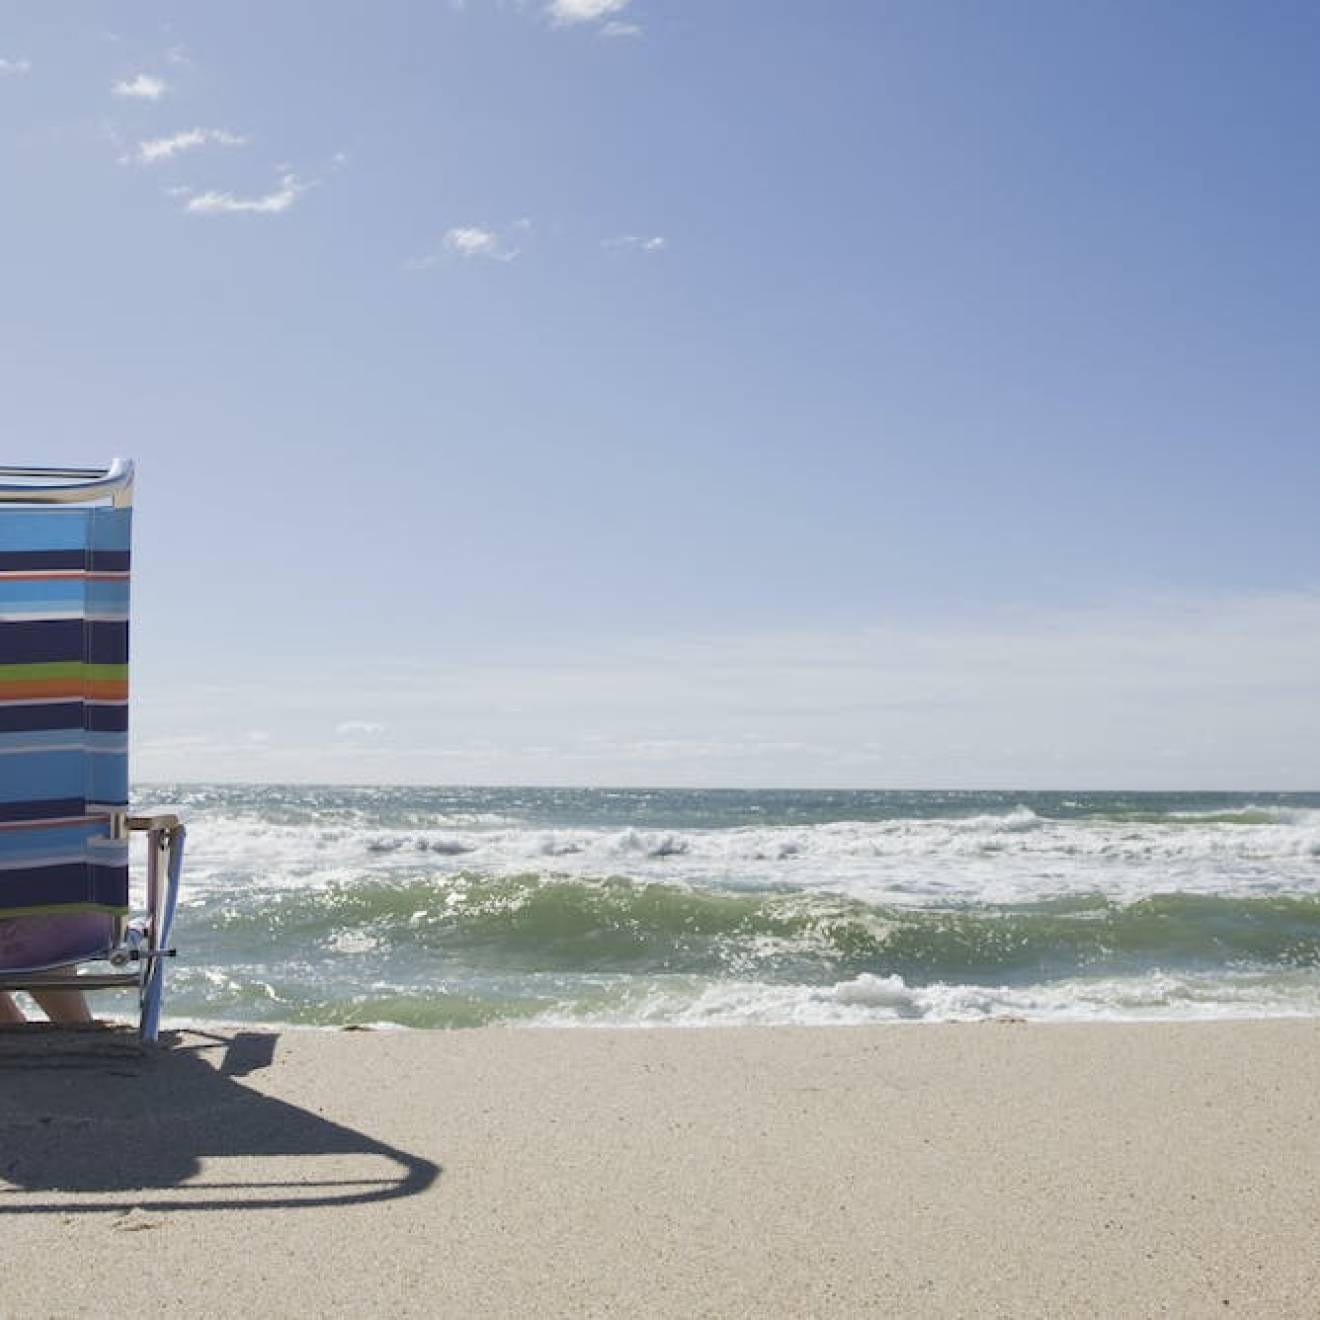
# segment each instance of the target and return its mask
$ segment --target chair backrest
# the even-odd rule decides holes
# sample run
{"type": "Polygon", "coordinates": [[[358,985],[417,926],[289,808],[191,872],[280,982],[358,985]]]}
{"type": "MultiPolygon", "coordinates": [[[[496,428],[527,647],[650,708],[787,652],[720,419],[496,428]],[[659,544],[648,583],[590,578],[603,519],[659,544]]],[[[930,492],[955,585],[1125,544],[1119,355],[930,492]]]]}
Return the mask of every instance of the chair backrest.
{"type": "MultiPolygon", "coordinates": [[[[0,502],[0,920],[80,914],[85,928],[87,913],[118,918],[128,907],[128,849],[121,821],[128,802],[128,626],[131,507],[77,507],[0,502]]],[[[20,499],[6,486],[5,501],[20,499]]]]}

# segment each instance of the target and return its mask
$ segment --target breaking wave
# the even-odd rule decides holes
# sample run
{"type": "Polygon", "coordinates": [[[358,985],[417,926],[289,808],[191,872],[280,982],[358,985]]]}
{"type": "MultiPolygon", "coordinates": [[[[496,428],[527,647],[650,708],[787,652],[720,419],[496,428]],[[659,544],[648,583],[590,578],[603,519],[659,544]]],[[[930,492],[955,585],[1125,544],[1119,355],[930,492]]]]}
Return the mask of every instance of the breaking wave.
{"type": "Polygon", "coordinates": [[[184,956],[172,971],[176,1012],[208,1019],[453,1026],[488,1022],[673,1024],[961,1019],[988,1016],[1067,1017],[1222,1016],[1320,1012],[1320,798],[1144,798],[1133,795],[700,794],[514,790],[323,790],[264,787],[191,789],[190,877],[179,924],[184,956]]]}

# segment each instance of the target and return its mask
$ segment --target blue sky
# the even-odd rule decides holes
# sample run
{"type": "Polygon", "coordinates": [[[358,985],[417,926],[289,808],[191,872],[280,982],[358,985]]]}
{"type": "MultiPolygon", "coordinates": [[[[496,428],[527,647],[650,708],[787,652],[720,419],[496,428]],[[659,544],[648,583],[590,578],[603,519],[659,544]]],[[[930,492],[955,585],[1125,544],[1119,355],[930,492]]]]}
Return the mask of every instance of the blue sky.
{"type": "Polygon", "coordinates": [[[4,180],[0,392],[12,461],[90,461],[126,452],[139,462],[136,771],[143,777],[490,782],[1307,787],[1320,786],[1320,581],[1316,561],[1320,178],[1316,163],[1320,13],[1311,5],[582,0],[365,5],[316,3],[10,5],[0,22],[0,166],[4,180]]]}

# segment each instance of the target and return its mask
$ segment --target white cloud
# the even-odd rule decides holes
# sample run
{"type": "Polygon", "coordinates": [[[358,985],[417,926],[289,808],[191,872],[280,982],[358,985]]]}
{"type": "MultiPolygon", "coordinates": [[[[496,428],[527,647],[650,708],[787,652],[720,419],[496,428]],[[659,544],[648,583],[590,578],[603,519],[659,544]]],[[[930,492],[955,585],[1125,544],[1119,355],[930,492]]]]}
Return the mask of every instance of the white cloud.
{"type": "Polygon", "coordinates": [[[617,250],[628,249],[653,254],[664,251],[667,247],[666,237],[659,235],[650,236],[624,235],[601,241],[604,248],[617,250]]]}
{"type": "Polygon", "coordinates": [[[24,76],[31,71],[31,62],[26,59],[14,59],[0,58],[0,75],[24,76]]]}
{"type": "Polygon", "coordinates": [[[183,45],[176,45],[167,50],[165,58],[168,63],[181,67],[191,67],[194,63],[183,45]]]}
{"type": "Polygon", "coordinates": [[[186,202],[184,210],[193,214],[234,214],[238,213],[275,214],[288,210],[312,185],[299,180],[295,174],[283,175],[279,188],[265,195],[256,197],[238,197],[232,193],[211,191],[197,194],[186,202]]]}
{"type": "Polygon", "coordinates": [[[501,238],[497,233],[474,226],[451,227],[444,235],[444,246],[461,257],[486,257],[496,259],[507,260],[518,254],[516,250],[510,251],[504,248],[501,238]]]}
{"type": "Polygon", "coordinates": [[[161,79],[152,75],[141,73],[131,80],[121,80],[113,84],[112,90],[115,95],[153,101],[159,100],[168,90],[167,84],[161,79]]]}
{"type": "Polygon", "coordinates": [[[607,38],[633,38],[642,36],[643,29],[639,24],[614,20],[605,23],[600,30],[600,36],[607,38]]]}
{"type": "MultiPolygon", "coordinates": [[[[477,258],[507,263],[517,258],[522,250],[514,241],[517,236],[530,233],[533,227],[531,221],[525,218],[512,222],[502,232],[473,225],[451,227],[443,234],[441,242],[443,252],[451,257],[467,260],[477,258]]],[[[412,270],[428,269],[441,261],[442,252],[432,252],[405,262],[405,268],[412,270]]]]}
{"type": "Polygon", "coordinates": [[[249,139],[226,130],[194,128],[170,136],[140,142],[135,153],[120,159],[125,163],[135,161],[140,164],[147,165],[169,160],[180,154],[208,144],[235,146],[247,145],[249,139]]]}
{"type": "Polygon", "coordinates": [[[546,12],[557,26],[599,21],[626,9],[631,0],[551,0],[546,12]]]}
{"type": "Polygon", "coordinates": [[[341,737],[373,737],[384,733],[387,728],[385,724],[373,721],[359,720],[348,720],[338,724],[335,729],[336,734],[341,737]]]}

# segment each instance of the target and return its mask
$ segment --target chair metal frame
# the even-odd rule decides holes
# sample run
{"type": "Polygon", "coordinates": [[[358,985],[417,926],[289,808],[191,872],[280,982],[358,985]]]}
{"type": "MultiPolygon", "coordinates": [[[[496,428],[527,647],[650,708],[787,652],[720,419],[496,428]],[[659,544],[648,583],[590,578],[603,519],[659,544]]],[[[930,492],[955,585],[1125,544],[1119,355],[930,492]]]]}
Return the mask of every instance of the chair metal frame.
{"type": "MultiPolygon", "coordinates": [[[[106,973],[79,973],[73,977],[51,975],[48,970],[0,970],[0,991],[137,989],[139,997],[140,1033],[144,1041],[157,1039],[163,990],[164,960],[177,952],[168,943],[177,902],[186,829],[176,813],[166,811],[130,812],[126,808],[87,803],[87,816],[107,818],[110,838],[122,840],[139,831],[147,835],[146,914],[138,917],[115,916],[109,948],[79,962],[107,961],[117,970],[106,973]]],[[[69,468],[0,466],[0,504],[80,504],[107,501],[115,508],[132,506],[134,467],[130,460],[117,458],[106,468],[69,468]]]]}

